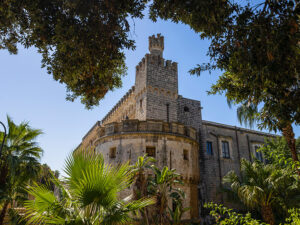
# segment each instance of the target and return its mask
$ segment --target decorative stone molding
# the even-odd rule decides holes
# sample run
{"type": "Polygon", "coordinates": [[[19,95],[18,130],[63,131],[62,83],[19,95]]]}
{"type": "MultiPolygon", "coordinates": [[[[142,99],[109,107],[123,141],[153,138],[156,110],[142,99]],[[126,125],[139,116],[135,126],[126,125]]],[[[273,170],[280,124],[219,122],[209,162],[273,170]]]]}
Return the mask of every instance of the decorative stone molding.
{"type": "Polygon", "coordinates": [[[98,128],[98,132],[97,133],[99,138],[106,136],[117,134],[130,133],[140,133],[138,132],[145,133],[145,132],[152,133],[160,133],[173,134],[183,136],[193,140],[197,141],[197,135],[198,137],[197,131],[193,128],[188,126],[184,126],[184,125],[180,123],[174,122],[169,123],[158,120],[148,120],[144,121],[134,120],[125,120],[121,122],[115,122],[104,125],[98,128]]]}

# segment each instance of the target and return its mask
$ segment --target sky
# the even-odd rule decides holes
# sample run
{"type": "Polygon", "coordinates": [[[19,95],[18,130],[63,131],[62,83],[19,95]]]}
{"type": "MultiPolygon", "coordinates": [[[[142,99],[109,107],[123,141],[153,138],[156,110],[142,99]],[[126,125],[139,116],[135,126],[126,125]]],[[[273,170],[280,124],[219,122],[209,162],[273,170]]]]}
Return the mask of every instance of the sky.
{"type": "MultiPolygon", "coordinates": [[[[37,140],[44,151],[42,163],[46,163],[54,170],[63,171],[64,160],[72,150],[78,146],[82,138],[95,123],[103,118],[106,114],[131,87],[134,83],[135,77],[135,67],[148,51],[148,37],[154,34],[161,33],[165,38],[164,58],[178,63],[179,94],[185,97],[201,101],[203,119],[226,124],[240,126],[236,116],[236,109],[228,107],[225,96],[219,95],[206,95],[211,86],[222,72],[216,71],[211,74],[203,73],[200,77],[192,76],[187,72],[198,64],[209,62],[209,58],[206,55],[209,45],[209,41],[200,39],[199,35],[192,31],[188,26],[160,20],[154,23],[146,18],[142,20],[131,20],[131,31],[129,37],[136,41],[136,51],[125,50],[126,64],[128,68],[127,76],[123,77],[123,87],[107,94],[98,107],[88,111],[78,100],[71,102],[65,100],[66,94],[66,86],[57,82],[41,66],[41,56],[35,48],[24,49],[20,45],[18,55],[11,55],[5,50],[0,50],[0,120],[6,124],[6,115],[8,115],[18,124],[23,121],[28,121],[31,127],[40,129],[44,132],[37,140]]],[[[295,127],[296,138],[300,135],[300,127],[295,127]]]]}

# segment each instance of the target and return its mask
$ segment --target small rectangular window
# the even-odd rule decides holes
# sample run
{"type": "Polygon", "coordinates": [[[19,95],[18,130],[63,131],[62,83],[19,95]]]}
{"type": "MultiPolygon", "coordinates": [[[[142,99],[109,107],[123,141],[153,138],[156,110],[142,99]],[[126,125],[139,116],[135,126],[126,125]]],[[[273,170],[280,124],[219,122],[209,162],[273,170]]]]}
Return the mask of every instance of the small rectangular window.
{"type": "Polygon", "coordinates": [[[184,160],[189,160],[188,151],[189,150],[184,149],[183,152],[183,156],[184,160]]]}
{"type": "Polygon", "coordinates": [[[206,150],[208,155],[213,155],[212,142],[208,141],[206,142],[207,146],[206,145],[207,149],[206,150]]]}
{"type": "Polygon", "coordinates": [[[110,148],[109,155],[110,158],[116,158],[116,147],[112,147],[114,148],[110,148]]]}
{"type": "Polygon", "coordinates": [[[140,103],[140,109],[142,109],[143,105],[143,100],[141,98],[140,103]]]}
{"type": "Polygon", "coordinates": [[[226,141],[222,141],[222,157],[225,158],[230,158],[229,143],[226,141]]]}
{"type": "Polygon", "coordinates": [[[261,152],[257,150],[261,147],[257,145],[255,147],[255,155],[258,160],[262,162],[263,162],[263,159],[262,152],[261,152]]]}
{"type": "Polygon", "coordinates": [[[146,147],[146,152],[147,156],[155,158],[156,152],[156,151],[155,147],[146,147]]]}

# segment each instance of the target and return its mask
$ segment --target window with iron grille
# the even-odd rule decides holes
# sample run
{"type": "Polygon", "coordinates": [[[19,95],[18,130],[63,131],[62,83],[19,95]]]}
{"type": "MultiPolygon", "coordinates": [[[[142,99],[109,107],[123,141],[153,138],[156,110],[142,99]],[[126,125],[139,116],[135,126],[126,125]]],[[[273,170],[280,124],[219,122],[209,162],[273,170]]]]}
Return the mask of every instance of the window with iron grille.
{"type": "Polygon", "coordinates": [[[225,158],[230,158],[230,154],[229,145],[228,141],[222,141],[222,157],[225,158]]]}

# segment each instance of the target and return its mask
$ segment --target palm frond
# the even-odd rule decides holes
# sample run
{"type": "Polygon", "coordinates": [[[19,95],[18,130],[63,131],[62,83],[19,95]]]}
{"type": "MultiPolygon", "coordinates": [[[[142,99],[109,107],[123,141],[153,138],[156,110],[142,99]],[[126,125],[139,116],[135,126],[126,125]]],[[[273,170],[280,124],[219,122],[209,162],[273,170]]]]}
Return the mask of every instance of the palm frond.
{"type": "Polygon", "coordinates": [[[258,109],[257,105],[247,102],[243,102],[237,109],[237,116],[238,120],[241,125],[249,126],[250,128],[254,128],[253,127],[258,120],[258,109]]]}
{"type": "Polygon", "coordinates": [[[104,163],[103,157],[91,151],[79,151],[68,156],[65,163],[65,171],[68,176],[62,181],[58,179],[52,174],[52,181],[61,192],[61,196],[59,198],[50,190],[45,186],[31,186],[28,191],[36,200],[27,201],[25,206],[28,210],[27,215],[28,220],[34,223],[64,224],[64,223],[89,224],[124,224],[132,220],[131,214],[142,208],[154,203],[153,199],[143,199],[132,201],[127,197],[127,201],[119,200],[118,193],[123,190],[131,184],[133,175],[131,171],[128,163],[114,167],[104,163]]]}
{"type": "Polygon", "coordinates": [[[34,200],[29,200],[24,203],[26,210],[26,218],[29,223],[38,224],[64,224],[66,214],[65,213],[64,206],[58,200],[52,191],[50,191],[47,187],[43,185],[39,185],[35,184],[36,185],[30,186],[27,190],[27,192],[34,197],[34,200]]]}

